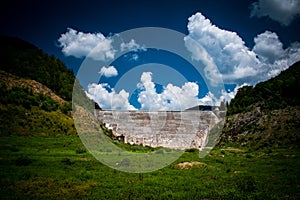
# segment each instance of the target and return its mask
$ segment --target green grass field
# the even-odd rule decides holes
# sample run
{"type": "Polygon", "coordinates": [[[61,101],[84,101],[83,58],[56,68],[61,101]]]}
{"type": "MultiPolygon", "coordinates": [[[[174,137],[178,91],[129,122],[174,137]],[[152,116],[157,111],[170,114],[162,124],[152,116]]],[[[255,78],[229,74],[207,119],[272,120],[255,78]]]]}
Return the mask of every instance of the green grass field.
{"type": "Polygon", "coordinates": [[[139,174],[127,173],[112,169],[102,164],[93,157],[89,152],[85,150],[81,141],[77,136],[55,136],[33,137],[10,136],[12,137],[0,137],[0,199],[7,199],[300,199],[300,150],[290,149],[270,149],[253,151],[245,148],[220,147],[213,150],[204,158],[199,158],[199,152],[193,151],[184,153],[177,161],[162,169],[151,173],[139,174]],[[198,162],[197,165],[182,168],[177,165],[183,162],[198,162]]]}

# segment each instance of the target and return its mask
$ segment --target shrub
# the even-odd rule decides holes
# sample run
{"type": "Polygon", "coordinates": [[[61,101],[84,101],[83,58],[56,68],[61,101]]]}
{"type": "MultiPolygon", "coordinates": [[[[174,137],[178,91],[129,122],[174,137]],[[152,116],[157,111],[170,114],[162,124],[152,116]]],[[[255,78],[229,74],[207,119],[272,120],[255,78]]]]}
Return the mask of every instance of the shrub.
{"type": "Polygon", "coordinates": [[[10,148],[10,151],[14,152],[18,152],[20,150],[15,146],[10,146],[9,150],[10,148]]]}
{"type": "Polygon", "coordinates": [[[46,111],[53,111],[57,110],[58,106],[58,102],[57,102],[53,100],[49,97],[46,97],[46,100],[42,102],[41,108],[46,111]]]}
{"type": "Polygon", "coordinates": [[[66,102],[62,104],[59,106],[59,108],[61,111],[63,113],[67,115],[69,114],[69,113],[72,109],[72,104],[70,102],[66,102]]]}
{"type": "Polygon", "coordinates": [[[15,162],[16,166],[26,166],[30,165],[33,161],[32,159],[27,156],[20,156],[22,157],[18,157],[15,162]]]}
{"type": "Polygon", "coordinates": [[[243,192],[254,192],[256,189],[256,182],[252,176],[243,176],[245,177],[240,177],[236,183],[239,190],[243,192]]]}
{"type": "Polygon", "coordinates": [[[155,152],[157,154],[164,154],[164,153],[163,149],[160,149],[155,152]]]}
{"type": "Polygon", "coordinates": [[[71,165],[75,163],[68,158],[64,158],[60,161],[66,165],[71,165]]]}
{"type": "Polygon", "coordinates": [[[86,153],[87,150],[86,149],[84,146],[79,146],[81,147],[77,147],[75,151],[77,154],[86,153]]]}
{"type": "Polygon", "coordinates": [[[185,153],[186,152],[197,152],[199,150],[195,148],[189,148],[191,149],[186,149],[185,153]]]}

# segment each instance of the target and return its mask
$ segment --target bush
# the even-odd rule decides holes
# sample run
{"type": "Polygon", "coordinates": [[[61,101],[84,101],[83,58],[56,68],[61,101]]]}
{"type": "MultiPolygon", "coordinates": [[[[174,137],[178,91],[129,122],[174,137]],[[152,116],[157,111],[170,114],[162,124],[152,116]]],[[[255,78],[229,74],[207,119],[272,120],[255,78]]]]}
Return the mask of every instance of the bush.
{"type": "Polygon", "coordinates": [[[75,163],[68,158],[64,158],[60,161],[66,165],[71,165],[75,163]]]}
{"type": "Polygon", "coordinates": [[[84,146],[80,146],[82,147],[77,147],[75,151],[77,154],[86,153],[87,150],[86,149],[84,146]]]}
{"type": "Polygon", "coordinates": [[[15,162],[16,166],[26,166],[30,165],[33,161],[32,159],[27,156],[20,156],[22,157],[18,157],[15,162]]]}
{"type": "Polygon", "coordinates": [[[185,153],[186,152],[198,152],[199,150],[195,148],[189,148],[191,149],[186,149],[185,153]]]}
{"type": "Polygon", "coordinates": [[[61,111],[63,113],[67,115],[69,114],[69,113],[72,109],[72,104],[70,102],[66,102],[62,104],[59,106],[59,108],[61,111]]]}
{"type": "Polygon", "coordinates": [[[58,106],[58,102],[57,102],[53,100],[49,97],[46,97],[46,100],[42,102],[41,108],[46,111],[53,111],[57,110],[58,106]]]}
{"type": "Polygon", "coordinates": [[[164,153],[163,149],[160,149],[155,152],[157,154],[164,154],[164,153]]]}
{"type": "Polygon", "coordinates": [[[239,190],[243,192],[254,192],[256,189],[256,182],[252,176],[243,176],[245,177],[240,177],[236,183],[239,190]]]}
{"type": "Polygon", "coordinates": [[[18,152],[20,150],[15,146],[10,146],[9,150],[10,148],[10,151],[14,152],[18,152]]]}

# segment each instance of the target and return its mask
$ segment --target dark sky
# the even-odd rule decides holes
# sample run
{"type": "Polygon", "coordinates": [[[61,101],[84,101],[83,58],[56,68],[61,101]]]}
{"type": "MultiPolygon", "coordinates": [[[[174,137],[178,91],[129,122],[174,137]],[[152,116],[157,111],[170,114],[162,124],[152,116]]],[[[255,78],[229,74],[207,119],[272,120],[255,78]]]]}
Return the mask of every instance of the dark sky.
{"type": "Polygon", "coordinates": [[[189,0],[154,0],[148,1],[134,0],[122,1],[124,0],[72,1],[59,1],[55,0],[49,1],[28,0],[24,1],[12,0],[5,0],[0,3],[0,19],[1,34],[17,36],[34,44],[45,51],[50,54],[55,54],[69,65],[70,58],[64,58],[57,45],[57,40],[62,33],[66,32],[68,27],[85,32],[100,32],[107,36],[110,33],[118,33],[132,28],[152,26],[169,28],[187,34],[187,27],[188,17],[199,11],[220,28],[237,32],[243,39],[250,49],[253,45],[253,38],[258,34],[266,30],[270,30],[276,32],[283,44],[287,46],[292,42],[299,40],[300,31],[299,20],[294,20],[290,26],[286,27],[268,18],[250,18],[250,6],[254,1],[237,0],[219,1],[189,0]]]}

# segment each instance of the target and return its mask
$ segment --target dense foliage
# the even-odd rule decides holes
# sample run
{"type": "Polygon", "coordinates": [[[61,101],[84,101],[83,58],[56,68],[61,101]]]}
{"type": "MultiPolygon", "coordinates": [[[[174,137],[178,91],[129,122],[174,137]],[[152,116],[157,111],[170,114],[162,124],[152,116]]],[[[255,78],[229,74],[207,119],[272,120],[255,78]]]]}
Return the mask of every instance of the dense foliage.
{"type": "Polygon", "coordinates": [[[35,80],[45,85],[49,88],[55,93],[64,99],[68,101],[72,99],[72,91],[74,80],[74,75],[72,71],[66,68],[66,66],[59,60],[53,56],[48,55],[33,45],[29,43],[19,39],[5,36],[0,36],[0,69],[10,73],[21,77],[35,80]]]}
{"type": "Polygon", "coordinates": [[[234,114],[253,110],[254,107],[259,107],[263,110],[267,110],[280,109],[284,108],[288,106],[295,106],[300,105],[300,95],[299,91],[300,85],[300,62],[297,62],[279,75],[267,81],[259,83],[254,87],[250,86],[246,86],[240,89],[235,97],[231,102],[227,110],[228,114],[234,114]]]}
{"type": "Polygon", "coordinates": [[[32,90],[29,88],[25,87],[21,87],[15,86],[10,89],[9,89],[4,85],[0,85],[0,92],[2,96],[1,95],[0,103],[7,106],[12,105],[21,106],[27,109],[31,109],[33,107],[37,107],[43,110],[48,111],[54,111],[59,110],[65,114],[70,114],[71,108],[71,103],[69,102],[65,102],[61,104],[58,102],[45,95],[41,93],[36,93],[34,94],[32,90]]]}
{"type": "Polygon", "coordinates": [[[0,102],[0,136],[13,135],[54,135],[63,134],[68,135],[77,134],[71,116],[72,105],[71,104],[73,84],[75,79],[72,71],[67,69],[65,65],[53,56],[49,56],[45,53],[29,43],[19,39],[11,37],[0,36],[0,66],[1,72],[0,91],[1,95],[0,102]],[[55,97],[52,91],[62,98],[55,97]]]}
{"type": "Polygon", "coordinates": [[[70,102],[59,103],[50,98],[50,97],[40,93],[33,93],[32,90],[26,87],[19,87],[15,86],[10,89],[1,84],[0,89],[1,96],[0,101],[0,136],[11,135],[38,135],[45,134],[49,135],[58,134],[66,134],[68,135],[76,133],[73,122],[70,116],[71,104],[70,102]]]}

